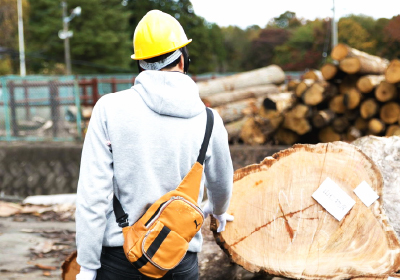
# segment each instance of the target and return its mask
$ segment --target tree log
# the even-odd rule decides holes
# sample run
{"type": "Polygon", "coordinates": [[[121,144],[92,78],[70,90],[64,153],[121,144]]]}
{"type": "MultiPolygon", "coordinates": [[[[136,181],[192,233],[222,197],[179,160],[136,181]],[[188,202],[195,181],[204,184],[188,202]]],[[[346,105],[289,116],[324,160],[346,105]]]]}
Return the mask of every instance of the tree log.
{"type": "Polygon", "coordinates": [[[311,79],[306,79],[299,83],[299,84],[296,88],[295,93],[297,97],[301,98],[303,94],[307,89],[313,85],[315,81],[311,79]]]}
{"type": "Polygon", "coordinates": [[[396,102],[390,102],[385,104],[384,104],[380,110],[380,118],[384,123],[389,124],[393,124],[398,122],[400,114],[400,105],[396,102]]]}
{"type": "Polygon", "coordinates": [[[293,109],[289,111],[284,115],[283,127],[291,130],[295,132],[300,135],[303,135],[310,131],[311,131],[312,128],[307,118],[303,117],[298,117],[301,112],[301,110],[297,109],[293,109]]]}
{"type": "Polygon", "coordinates": [[[285,74],[279,66],[275,65],[269,66],[258,69],[229,76],[206,81],[198,82],[197,84],[199,88],[200,97],[204,98],[217,93],[255,86],[270,84],[280,84],[284,82],[285,78],[285,74]]]}
{"type": "Polygon", "coordinates": [[[372,98],[370,98],[366,100],[362,102],[362,103],[360,106],[360,113],[361,117],[365,119],[369,119],[377,114],[379,110],[379,106],[377,102],[372,98]]]}
{"type": "Polygon", "coordinates": [[[346,135],[346,141],[350,141],[351,142],[361,137],[362,136],[362,132],[358,129],[355,127],[353,126],[348,128],[346,135]]]}
{"type": "Polygon", "coordinates": [[[357,88],[353,88],[344,93],[343,100],[344,104],[346,108],[351,110],[356,108],[359,106],[362,99],[362,95],[357,88]]]}
{"type": "Polygon", "coordinates": [[[361,117],[360,117],[356,119],[354,123],[354,127],[361,131],[362,132],[363,132],[367,131],[368,127],[368,121],[365,119],[361,117]]]}
{"type": "Polygon", "coordinates": [[[362,181],[366,181],[378,195],[382,195],[383,179],[374,163],[353,145],[340,142],[335,143],[312,145],[296,145],[267,158],[258,165],[251,165],[235,172],[232,198],[227,212],[235,217],[234,222],[227,224],[225,232],[217,233],[213,227],[215,240],[227,253],[233,261],[251,272],[263,271],[269,274],[298,279],[346,279],[356,277],[375,277],[392,274],[400,268],[400,244],[392,227],[388,224],[387,219],[382,210],[382,200],[381,196],[369,209],[360,201],[353,191],[362,181]],[[321,183],[329,177],[356,202],[344,219],[339,222],[311,197],[321,183]]]}
{"type": "Polygon", "coordinates": [[[245,118],[242,119],[234,122],[228,123],[225,127],[227,131],[228,135],[228,141],[230,142],[234,142],[238,141],[240,137],[240,133],[244,124],[247,120],[246,116],[245,118]]]}
{"type": "Polygon", "coordinates": [[[368,93],[373,91],[385,78],[385,76],[383,75],[369,75],[359,78],[359,80],[357,82],[357,88],[363,93],[368,93]]]}
{"type": "Polygon", "coordinates": [[[400,185],[399,181],[400,167],[400,163],[398,159],[400,158],[400,151],[398,147],[400,146],[400,137],[394,136],[388,138],[384,137],[367,136],[359,139],[352,143],[354,145],[362,150],[379,168],[384,180],[382,197],[383,201],[383,208],[388,218],[390,225],[392,225],[397,235],[397,238],[400,238],[400,185]]]}
{"type": "Polygon", "coordinates": [[[339,93],[342,94],[346,93],[350,90],[354,88],[356,88],[357,82],[359,80],[359,76],[355,75],[347,75],[341,82],[339,85],[339,93]]]}
{"type": "Polygon", "coordinates": [[[312,69],[314,70],[310,70],[305,73],[302,78],[305,79],[311,79],[315,81],[320,81],[324,80],[324,79],[320,70],[312,69]]]}
{"type": "Polygon", "coordinates": [[[265,85],[246,88],[227,92],[223,92],[219,93],[206,97],[202,99],[203,103],[208,107],[215,107],[230,103],[241,100],[251,98],[255,98],[266,97],[270,94],[279,93],[279,90],[277,86],[273,84],[268,84],[270,85],[265,85]]]}
{"type": "Polygon", "coordinates": [[[395,85],[387,82],[386,81],[382,81],[378,86],[376,89],[375,94],[375,96],[378,101],[385,102],[390,101],[397,98],[397,89],[395,85]]]}
{"type": "Polygon", "coordinates": [[[333,142],[336,141],[340,141],[341,139],[341,135],[334,130],[332,126],[327,126],[319,131],[318,136],[319,140],[323,143],[333,142]]]}
{"type": "Polygon", "coordinates": [[[389,64],[388,60],[373,56],[363,57],[349,57],[341,60],[339,66],[341,70],[349,74],[374,74],[379,75],[384,73],[389,64]]]}
{"type": "Polygon", "coordinates": [[[332,122],[335,117],[335,113],[332,111],[328,109],[324,110],[321,110],[316,113],[313,117],[312,120],[313,124],[316,128],[320,128],[324,127],[328,125],[332,122]]]}
{"type": "Polygon", "coordinates": [[[332,128],[338,133],[344,133],[350,125],[348,119],[346,117],[342,116],[341,117],[335,118],[332,123],[332,128]]]}
{"type": "Polygon", "coordinates": [[[344,95],[342,94],[340,95],[335,96],[330,100],[329,105],[329,109],[335,113],[339,114],[343,114],[345,112],[346,108],[344,104],[344,95]]]}
{"type": "Polygon", "coordinates": [[[224,122],[225,124],[231,122],[241,119],[245,116],[248,116],[252,115],[258,111],[260,105],[257,99],[253,98],[249,98],[251,99],[247,99],[234,102],[220,106],[214,108],[219,114],[224,122]]]}
{"type": "Polygon", "coordinates": [[[389,137],[392,136],[400,136],[400,126],[398,125],[391,125],[387,128],[385,136],[389,137]]]}
{"type": "Polygon", "coordinates": [[[288,83],[288,91],[292,91],[294,92],[299,84],[300,84],[301,81],[298,79],[293,79],[295,80],[290,80],[288,83]]]}
{"type": "Polygon", "coordinates": [[[257,145],[265,143],[266,139],[265,135],[264,134],[260,128],[258,124],[253,117],[249,117],[243,125],[240,133],[240,137],[243,141],[245,143],[251,145],[257,145]]]}
{"type": "Polygon", "coordinates": [[[345,75],[345,73],[336,65],[332,63],[325,63],[321,68],[321,72],[324,79],[328,81],[338,79],[342,79],[345,75]]]}
{"type": "Polygon", "coordinates": [[[296,102],[296,99],[294,94],[290,92],[282,92],[278,93],[272,93],[267,96],[269,97],[264,98],[262,104],[264,108],[268,109],[272,109],[282,113],[288,110],[293,107],[296,102]]]}
{"type": "Polygon", "coordinates": [[[381,120],[376,118],[372,118],[368,123],[368,134],[377,135],[378,135],[382,134],[385,130],[386,126],[385,125],[381,120]]]}
{"type": "Polygon", "coordinates": [[[391,61],[385,73],[386,81],[390,83],[396,83],[400,82],[400,60],[396,59],[395,59],[391,61]]]}
{"type": "Polygon", "coordinates": [[[338,90],[336,86],[332,84],[323,81],[315,83],[303,93],[302,98],[304,103],[308,105],[313,106],[317,105],[323,102],[323,101],[331,99],[334,96],[338,94],[338,90]]]}
{"type": "Polygon", "coordinates": [[[296,133],[290,130],[282,128],[279,128],[276,133],[275,136],[275,141],[279,144],[288,145],[292,145],[296,143],[299,139],[299,135],[296,133]]]}

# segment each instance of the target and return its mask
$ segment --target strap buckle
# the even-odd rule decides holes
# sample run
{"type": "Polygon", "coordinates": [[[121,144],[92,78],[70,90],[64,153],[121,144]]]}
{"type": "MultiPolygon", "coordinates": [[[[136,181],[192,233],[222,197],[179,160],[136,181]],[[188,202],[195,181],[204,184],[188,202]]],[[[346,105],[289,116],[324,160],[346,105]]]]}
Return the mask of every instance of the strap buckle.
{"type": "Polygon", "coordinates": [[[126,212],[123,216],[118,219],[117,220],[118,226],[122,228],[123,228],[129,225],[128,218],[129,215],[126,212]]]}

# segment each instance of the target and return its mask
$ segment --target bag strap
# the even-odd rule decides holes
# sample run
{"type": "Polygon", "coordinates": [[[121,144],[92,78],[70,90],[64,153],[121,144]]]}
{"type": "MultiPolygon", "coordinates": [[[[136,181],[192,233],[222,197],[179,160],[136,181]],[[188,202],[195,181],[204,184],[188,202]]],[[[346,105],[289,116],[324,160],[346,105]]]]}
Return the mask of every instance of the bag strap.
{"type": "MultiPolygon", "coordinates": [[[[213,128],[214,122],[214,117],[213,113],[210,109],[206,107],[207,118],[206,129],[202,145],[201,146],[198,158],[197,157],[197,162],[198,162],[203,165],[211,136],[213,128]]],[[[128,214],[124,211],[120,202],[114,192],[113,201],[113,205],[115,217],[119,227],[123,228],[129,225],[128,218],[128,214]]]]}

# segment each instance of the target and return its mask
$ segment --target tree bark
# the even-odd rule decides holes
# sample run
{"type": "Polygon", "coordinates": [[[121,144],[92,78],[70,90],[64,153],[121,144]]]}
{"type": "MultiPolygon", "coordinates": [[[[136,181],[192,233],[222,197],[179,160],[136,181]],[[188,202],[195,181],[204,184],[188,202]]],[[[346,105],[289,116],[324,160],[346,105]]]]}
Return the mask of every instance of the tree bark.
{"type": "Polygon", "coordinates": [[[321,128],[326,126],[330,124],[336,116],[334,112],[328,109],[324,110],[321,110],[316,113],[313,117],[312,119],[313,125],[317,128],[321,128]]]}
{"type": "Polygon", "coordinates": [[[359,80],[357,82],[357,88],[363,93],[368,93],[373,91],[385,78],[385,76],[383,75],[369,75],[359,78],[359,80]]]}
{"type": "Polygon", "coordinates": [[[313,106],[317,105],[325,101],[326,100],[328,100],[334,96],[337,95],[338,91],[337,87],[324,81],[320,82],[318,82],[314,83],[311,87],[306,90],[302,96],[303,102],[308,105],[313,106]]]}
{"type": "Polygon", "coordinates": [[[279,66],[275,65],[271,65],[269,66],[254,70],[237,74],[231,76],[223,77],[211,80],[199,82],[197,84],[199,88],[200,97],[204,98],[217,93],[229,91],[255,86],[270,84],[280,84],[284,82],[285,78],[285,74],[279,66]]]}
{"type": "Polygon", "coordinates": [[[231,122],[238,120],[246,116],[248,116],[252,115],[257,112],[260,105],[258,100],[254,98],[249,98],[251,99],[247,99],[234,102],[213,108],[219,113],[225,124],[231,122]]]}
{"type": "Polygon", "coordinates": [[[372,118],[368,123],[368,134],[376,135],[380,135],[384,132],[386,127],[384,123],[380,119],[374,118],[372,118]]]}
{"type": "Polygon", "coordinates": [[[323,81],[324,79],[320,70],[313,69],[308,71],[303,75],[303,79],[311,79],[315,81],[323,81]]]}
{"type": "Polygon", "coordinates": [[[343,100],[345,107],[350,110],[357,108],[359,106],[362,99],[362,95],[357,88],[353,88],[344,93],[343,100]]]}
{"type": "Polygon", "coordinates": [[[231,142],[236,142],[238,141],[240,137],[240,133],[244,124],[247,120],[246,116],[245,118],[229,123],[226,125],[225,126],[226,129],[228,134],[228,141],[231,142]]]}
{"type": "Polygon", "coordinates": [[[397,93],[397,89],[396,85],[386,82],[387,81],[382,81],[378,86],[376,89],[375,94],[376,99],[381,102],[385,102],[390,101],[397,98],[398,94],[397,93]]]}
{"type": "Polygon", "coordinates": [[[366,100],[362,102],[362,103],[360,106],[360,113],[361,117],[365,119],[369,119],[376,115],[377,114],[379,110],[379,106],[375,99],[371,98],[370,98],[366,100]]]}
{"type": "Polygon", "coordinates": [[[398,122],[400,114],[400,105],[396,102],[390,102],[383,105],[380,110],[380,119],[386,124],[393,124],[398,122]]]}
{"type": "Polygon", "coordinates": [[[264,271],[269,274],[297,279],[347,279],[357,277],[368,277],[392,274],[400,268],[400,244],[392,227],[388,224],[387,219],[382,210],[382,195],[383,179],[377,167],[369,158],[352,145],[340,142],[335,143],[312,145],[296,145],[267,158],[263,162],[240,169],[235,172],[232,198],[227,212],[235,217],[234,221],[226,225],[225,231],[217,233],[215,223],[213,227],[215,240],[234,262],[252,272],[264,271]],[[312,198],[312,194],[328,177],[339,185],[356,203],[344,219],[339,222],[312,198]],[[352,191],[363,181],[370,185],[381,197],[368,209],[352,191]]]}
{"type": "Polygon", "coordinates": [[[306,79],[299,83],[299,84],[296,88],[295,93],[297,97],[301,98],[304,92],[313,85],[315,81],[311,79],[306,79]]]}
{"type": "Polygon", "coordinates": [[[388,60],[377,57],[371,56],[367,56],[353,57],[349,57],[341,60],[339,66],[341,70],[349,74],[373,74],[380,75],[385,73],[385,71],[389,64],[388,60]]]}
{"type": "Polygon", "coordinates": [[[225,92],[218,93],[204,98],[202,100],[204,104],[208,107],[215,107],[242,100],[244,99],[266,97],[270,94],[280,93],[277,86],[273,84],[268,84],[270,85],[265,85],[252,87],[225,92]]]}
{"type": "Polygon", "coordinates": [[[400,82],[400,60],[396,59],[395,59],[391,61],[385,73],[386,81],[390,83],[396,83],[400,82]]]}

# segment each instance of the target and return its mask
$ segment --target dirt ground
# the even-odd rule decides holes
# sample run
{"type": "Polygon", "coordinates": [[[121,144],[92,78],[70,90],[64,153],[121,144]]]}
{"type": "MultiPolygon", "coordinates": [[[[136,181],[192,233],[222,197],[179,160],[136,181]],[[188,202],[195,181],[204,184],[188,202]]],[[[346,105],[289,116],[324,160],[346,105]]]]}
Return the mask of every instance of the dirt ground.
{"type": "MultiPolygon", "coordinates": [[[[63,262],[69,254],[76,250],[75,241],[75,221],[58,221],[53,217],[48,217],[48,220],[43,220],[43,217],[32,215],[17,215],[0,219],[0,279],[9,280],[27,280],[35,279],[40,280],[57,279],[61,279],[61,266],[63,262]]],[[[249,280],[262,280],[271,279],[271,276],[253,274],[234,264],[230,263],[228,258],[216,244],[209,228],[209,220],[208,218],[202,230],[204,240],[202,252],[199,255],[200,280],[222,280],[226,279],[249,280]]]]}

